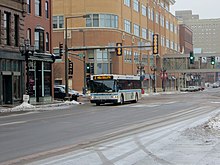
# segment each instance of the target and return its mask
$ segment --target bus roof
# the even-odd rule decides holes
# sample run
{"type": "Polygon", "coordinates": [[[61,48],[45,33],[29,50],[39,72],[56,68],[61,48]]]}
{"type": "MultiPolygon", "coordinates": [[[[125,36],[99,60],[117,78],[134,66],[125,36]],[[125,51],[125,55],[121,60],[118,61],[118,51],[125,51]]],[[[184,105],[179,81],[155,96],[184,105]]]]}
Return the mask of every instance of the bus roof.
{"type": "Polygon", "coordinates": [[[91,75],[91,80],[108,80],[112,79],[117,80],[123,79],[121,80],[140,80],[140,76],[136,75],[125,75],[109,74],[99,74],[97,75],[91,75]]]}

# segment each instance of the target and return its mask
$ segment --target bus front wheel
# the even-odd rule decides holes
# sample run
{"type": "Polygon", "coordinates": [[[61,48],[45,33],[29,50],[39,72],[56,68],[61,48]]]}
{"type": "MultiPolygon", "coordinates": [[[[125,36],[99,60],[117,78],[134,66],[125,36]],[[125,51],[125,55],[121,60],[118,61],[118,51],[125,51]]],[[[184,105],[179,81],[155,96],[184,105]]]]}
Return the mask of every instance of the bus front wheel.
{"type": "Polygon", "coordinates": [[[100,106],[100,103],[96,103],[96,106],[100,106]]]}

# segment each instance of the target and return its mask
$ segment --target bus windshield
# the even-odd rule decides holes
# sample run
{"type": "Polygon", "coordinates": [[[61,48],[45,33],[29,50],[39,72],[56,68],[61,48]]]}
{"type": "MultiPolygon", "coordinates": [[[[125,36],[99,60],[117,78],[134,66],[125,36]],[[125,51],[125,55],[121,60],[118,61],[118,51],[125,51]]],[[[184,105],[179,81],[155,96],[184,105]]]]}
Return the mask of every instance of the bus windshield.
{"type": "Polygon", "coordinates": [[[92,81],[90,85],[91,91],[92,93],[96,93],[109,92],[114,92],[115,90],[115,81],[113,80],[95,80],[93,81],[92,81]]]}

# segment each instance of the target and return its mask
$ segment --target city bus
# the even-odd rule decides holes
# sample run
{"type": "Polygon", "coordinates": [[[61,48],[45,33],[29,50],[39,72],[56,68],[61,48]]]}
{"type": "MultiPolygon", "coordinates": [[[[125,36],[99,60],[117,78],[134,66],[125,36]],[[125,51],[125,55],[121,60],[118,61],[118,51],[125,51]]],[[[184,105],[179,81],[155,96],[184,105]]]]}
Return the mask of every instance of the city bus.
{"type": "Polygon", "coordinates": [[[91,78],[89,82],[90,92],[90,103],[94,103],[98,106],[101,104],[109,103],[118,104],[124,104],[124,102],[132,102],[136,103],[141,97],[141,83],[140,76],[132,75],[126,75],[106,74],[101,74],[99,75],[91,75],[91,78]]]}

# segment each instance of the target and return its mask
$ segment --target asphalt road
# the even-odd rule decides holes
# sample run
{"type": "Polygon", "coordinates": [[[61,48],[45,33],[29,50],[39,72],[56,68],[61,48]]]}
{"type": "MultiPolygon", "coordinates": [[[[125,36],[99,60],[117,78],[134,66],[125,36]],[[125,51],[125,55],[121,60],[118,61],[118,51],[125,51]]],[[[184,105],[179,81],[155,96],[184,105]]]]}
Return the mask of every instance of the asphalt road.
{"type": "Polygon", "coordinates": [[[39,111],[20,114],[15,114],[7,116],[0,116],[0,164],[26,161],[44,156],[70,151],[76,149],[111,138],[116,138],[124,134],[128,134],[143,129],[154,129],[166,124],[166,125],[180,121],[215,110],[219,106],[216,104],[211,104],[211,102],[219,101],[220,95],[220,88],[210,89],[209,90],[190,93],[168,94],[154,95],[145,97],[136,104],[127,104],[120,106],[106,105],[100,106],[96,106],[89,103],[82,105],[74,105],[65,109],[50,111],[39,111]]]}

